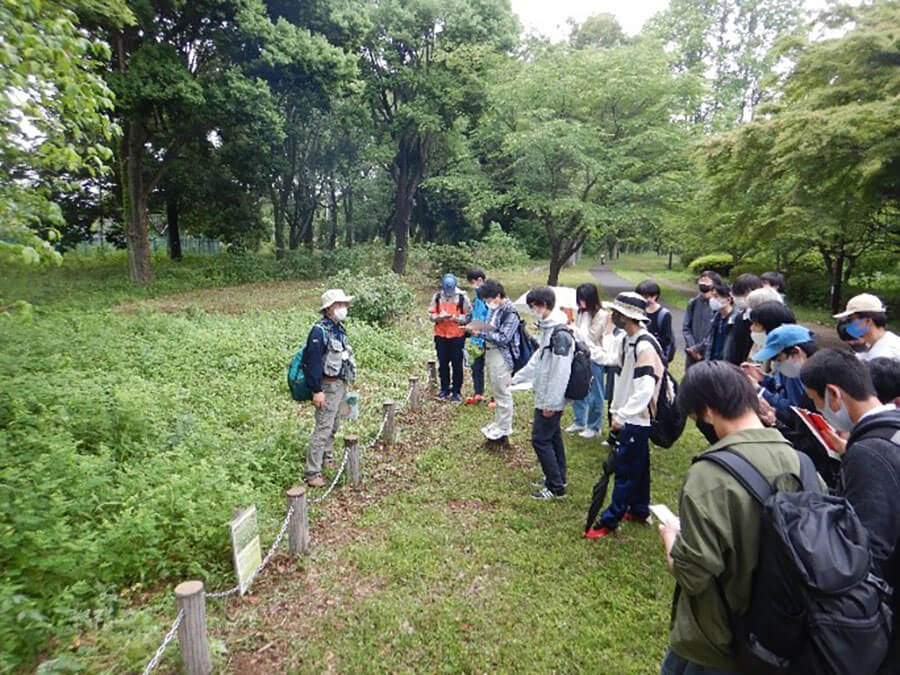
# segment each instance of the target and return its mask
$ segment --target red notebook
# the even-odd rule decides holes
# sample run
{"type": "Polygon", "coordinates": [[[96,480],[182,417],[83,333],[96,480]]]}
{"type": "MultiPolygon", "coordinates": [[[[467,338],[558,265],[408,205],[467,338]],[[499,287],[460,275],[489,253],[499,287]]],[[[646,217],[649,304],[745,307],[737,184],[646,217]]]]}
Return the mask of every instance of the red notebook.
{"type": "Polygon", "coordinates": [[[828,442],[821,432],[830,430],[833,434],[837,433],[830,425],[821,414],[813,412],[794,406],[790,407],[804,422],[812,434],[820,443],[825,449],[830,457],[840,461],[841,457],[828,442]]]}

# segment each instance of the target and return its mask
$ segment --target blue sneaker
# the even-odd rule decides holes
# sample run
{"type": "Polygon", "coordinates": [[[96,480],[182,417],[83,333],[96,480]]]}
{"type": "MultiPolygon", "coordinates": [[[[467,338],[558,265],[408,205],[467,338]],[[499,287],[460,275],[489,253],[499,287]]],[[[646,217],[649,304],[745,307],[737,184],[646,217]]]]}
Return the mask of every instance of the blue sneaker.
{"type": "Polygon", "coordinates": [[[449,399],[450,395],[451,394],[447,391],[441,391],[435,398],[436,401],[445,401],[449,399]]]}

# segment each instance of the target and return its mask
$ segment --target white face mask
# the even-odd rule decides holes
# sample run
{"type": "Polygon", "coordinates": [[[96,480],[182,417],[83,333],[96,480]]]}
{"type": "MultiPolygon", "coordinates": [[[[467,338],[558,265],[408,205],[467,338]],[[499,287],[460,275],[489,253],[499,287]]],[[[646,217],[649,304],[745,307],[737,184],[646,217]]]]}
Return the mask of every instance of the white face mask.
{"type": "Polygon", "coordinates": [[[542,321],[544,318],[543,313],[539,310],[531,308],[529,308],[530,311],[534,318],[538,321],[542,321]]]}
{"type": "Polygon", "coordinates": [[[746,296],[733,296],[734,307],[738,310],[742,310],[746,309],[747,305],[746,296]]]}
{"type": "Polygon", "coordinates": [[[802,363],[795,358],[791,357],[778,363],[778,370],[785,378],[795,378],[799,377],[802,366],[802,363]]]}
{"type": "Polygon", "coordinates": [[[333,315],[334,319],[339,322],[343,321],[347,318],[348,312],[348,308],[344,307],[334,309],[333,315]]]}
{"type": "Polygon", "coordinates": [[[500,300],[496,300],[488,303],[486,303],[488,308],[492,310],[496,310],[497,309],[501,306],[502,302],[500,300]]]}
{"type": "Polygon", "coordinates": [[[713,297],[709,301],[709,306],[713,311],[717,312],[723,308],[724,302],[718,298],[713,297]]]}
{"type": "Polygon", "coordinates": [[[767,333],[763,331],[751,331],[751,339],[754,344],[760,347],[764,347],[767,337],[767,333]]]}
{"type": "Polygon", "coordinates": [[[835,413],[831,408],[831,400],[830,391],[826,388],[824,399],[824,406],[821,412],[830,425],[837,430],[847,432],[851,431],[854,426],[849,414],[841,401],[839,410],[835,413]]]}

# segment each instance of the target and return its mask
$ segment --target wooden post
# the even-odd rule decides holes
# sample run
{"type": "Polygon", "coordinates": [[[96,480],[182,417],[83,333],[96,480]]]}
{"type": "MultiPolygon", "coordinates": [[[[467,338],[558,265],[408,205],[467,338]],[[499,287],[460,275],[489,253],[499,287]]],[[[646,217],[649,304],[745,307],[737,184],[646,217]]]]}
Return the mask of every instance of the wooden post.
{"type": "Polygon", "coordinates": [[[438,383],[437,362],[434,360],[428,360],[428,386],[431,391],[436,391],[438,387],[438,383]]]}
{"type": "Polygon", "coordinates": [[[177,633],[185,670],[189,675],[207,675],[212,671],[212,667],[207,640],[204,585],[202,581],[189,581],[179,584],[175,589],[176,605],[178,610],[185,612],[177,633]]]}
{"type": "Polygon", "coordinates": [[[345,436],[345,451],[347,454],[347,473],[349,484],[354,487],[359,487],[361,482],[360,475],[360,461],[358,447],[358,438],[355,436],[345,436]]]}
{"type": "Polygon", "coordinates": [[[383,405],[383,415],[386,420],[383,435],[383,443],[388,446],[394,446],[396,439],[396,435],[394,415],[394,401],[385,401],[383,405]]]}
{"type": "Polygon", "coordinates": [[[286,492],[286,507],[289,511],[293,505],[294,511],[291,517],[288,529],[289,537],[289,553],[292,558],[301,554],[309,555],[311,551],[310,542],[306,487],[301,485],[289,488],[286,492]]]}
{"type": "Polygon", "coordinates": [[[412,412],[419,412],[421,409],[421,393],[419,389],[419,377],[409,377],[410,387],[409,405],[412,412]]]}

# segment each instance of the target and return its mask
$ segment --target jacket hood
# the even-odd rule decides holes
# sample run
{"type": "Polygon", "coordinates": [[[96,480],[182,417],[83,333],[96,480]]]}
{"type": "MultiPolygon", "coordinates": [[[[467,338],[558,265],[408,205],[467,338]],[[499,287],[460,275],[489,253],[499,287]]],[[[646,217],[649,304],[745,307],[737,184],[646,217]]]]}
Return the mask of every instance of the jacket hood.
{"type": "Polygon", "coordinates": [[[558,309],[554,309],[546,318],[541,320],[538,325],[542,330],[554,327],[558,325],[567,325],[568,321],[568,318],[565,313],[558,309]]]}

